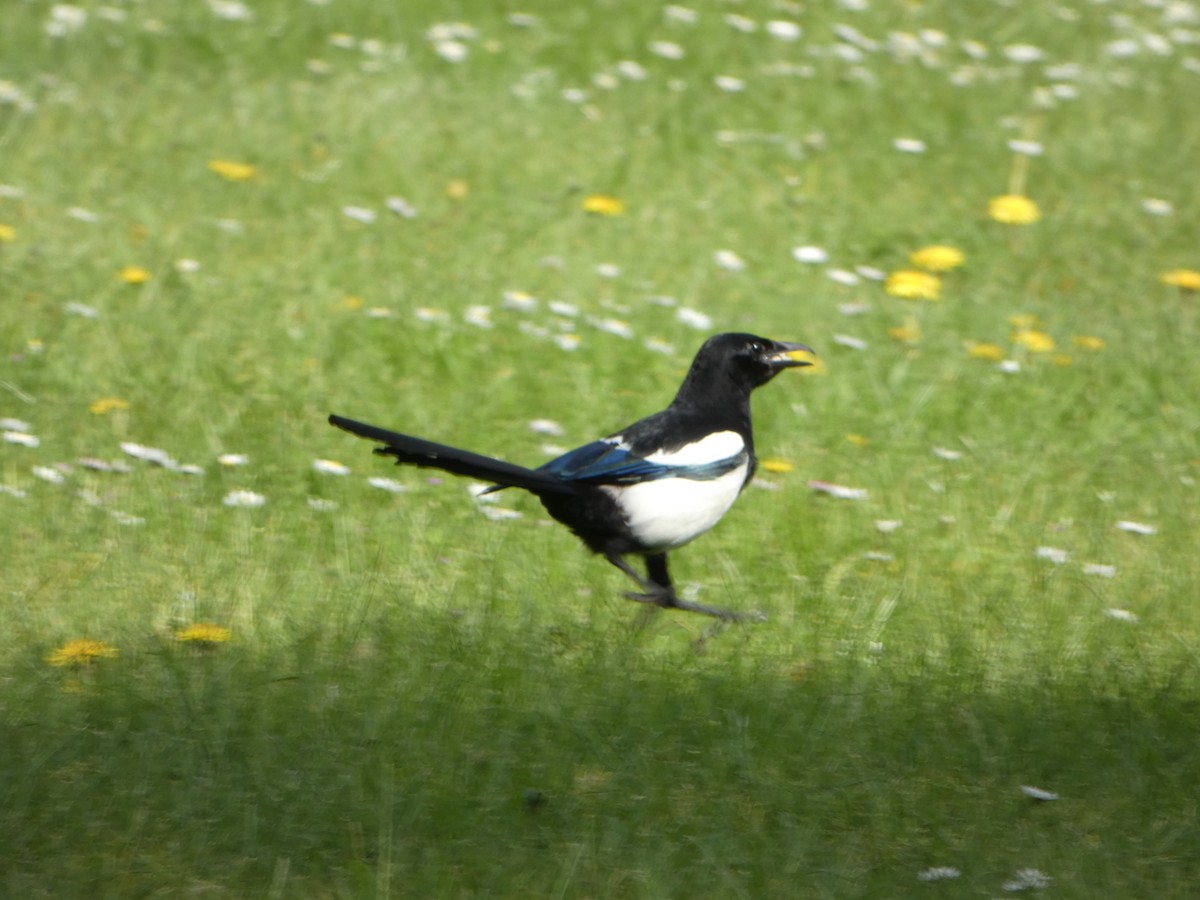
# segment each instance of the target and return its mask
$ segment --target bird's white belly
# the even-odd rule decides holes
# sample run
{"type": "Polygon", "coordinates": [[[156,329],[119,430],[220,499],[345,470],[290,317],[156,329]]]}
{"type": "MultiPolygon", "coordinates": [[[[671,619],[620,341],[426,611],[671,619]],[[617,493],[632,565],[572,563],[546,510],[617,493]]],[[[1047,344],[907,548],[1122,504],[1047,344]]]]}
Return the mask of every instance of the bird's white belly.
{"type": "Polygon", "coordinates": [[[739,466],[714,479],[696,480],[681,478],[664,478],[619,488],[605,487],[618,501],[625,514],[630,531],[648,550],[665,551],[682,546],[714,526],[730,508],[744,486],[748,462],[744,460],[739,466]]]}

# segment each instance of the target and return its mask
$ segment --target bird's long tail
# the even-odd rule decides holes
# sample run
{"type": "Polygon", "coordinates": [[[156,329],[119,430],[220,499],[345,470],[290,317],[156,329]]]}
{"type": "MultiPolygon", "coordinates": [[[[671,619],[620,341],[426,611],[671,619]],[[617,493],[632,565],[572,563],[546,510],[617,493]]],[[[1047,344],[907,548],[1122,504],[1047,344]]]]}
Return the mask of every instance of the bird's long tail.
{"type": "Polygon", "coordinates": [[[330,415],[329,423],[357,436],[378,442],[384,445],[375,449],[376,454],[394,457],[398,463],[442,470],[453,474],[481,479],[502,487],[519,487],[537,495],[550,494],[571,494],[575,490],[570,484],[548,474],[461,449],[406,435],[335,415],[330,415]]]}

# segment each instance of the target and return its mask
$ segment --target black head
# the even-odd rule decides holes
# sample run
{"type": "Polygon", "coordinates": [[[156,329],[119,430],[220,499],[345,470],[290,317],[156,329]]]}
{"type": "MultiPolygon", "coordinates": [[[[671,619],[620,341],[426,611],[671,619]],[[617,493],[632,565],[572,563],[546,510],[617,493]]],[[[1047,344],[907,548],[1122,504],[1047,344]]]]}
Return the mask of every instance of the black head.
{"type": "Polygon", "coordinates": [[[785,369],[813,365],[816,353],[804,344],[777,341],[745,333],[724,333],[710,338],[699,350],[676,400],[688,403],[720,402],[731,393],[747,398],[752,390],[766,383],[785,369]]]}

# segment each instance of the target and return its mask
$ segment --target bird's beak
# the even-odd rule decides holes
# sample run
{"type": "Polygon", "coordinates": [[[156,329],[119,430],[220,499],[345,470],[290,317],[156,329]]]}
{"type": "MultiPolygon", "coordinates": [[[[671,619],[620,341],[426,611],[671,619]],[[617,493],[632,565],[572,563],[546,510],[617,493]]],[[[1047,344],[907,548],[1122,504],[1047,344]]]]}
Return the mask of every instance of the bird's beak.
{"type": "Polygon", "coordinates": [[[810,347],[798,343],[776,342],[777,349],[768,355],[766,359],[773,369],[780,370],[787,368],[813,366],[817,360],[816,353],[810,347]]]}

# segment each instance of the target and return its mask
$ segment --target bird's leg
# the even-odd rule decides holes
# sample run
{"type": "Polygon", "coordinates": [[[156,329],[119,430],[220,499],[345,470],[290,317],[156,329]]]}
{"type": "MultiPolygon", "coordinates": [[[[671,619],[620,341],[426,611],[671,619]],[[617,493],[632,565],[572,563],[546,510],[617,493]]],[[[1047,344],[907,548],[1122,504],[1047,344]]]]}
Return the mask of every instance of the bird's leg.
{"type": "Polygon", "coordinates": [[[645,555],[648,578],[642,578],[623,557],[615,554],[607,555],[608,560],[636,581],[642,589],[643,593],[629,592],[625,596],[637,602],[648,603],[664,608],[671,608],[694,612],[730,621],[739,621],[747,619],[762,619],[761,614],[745,615],[721,608],[682,599],[675,592],[670,576],[665,552],[645,555]]]}

